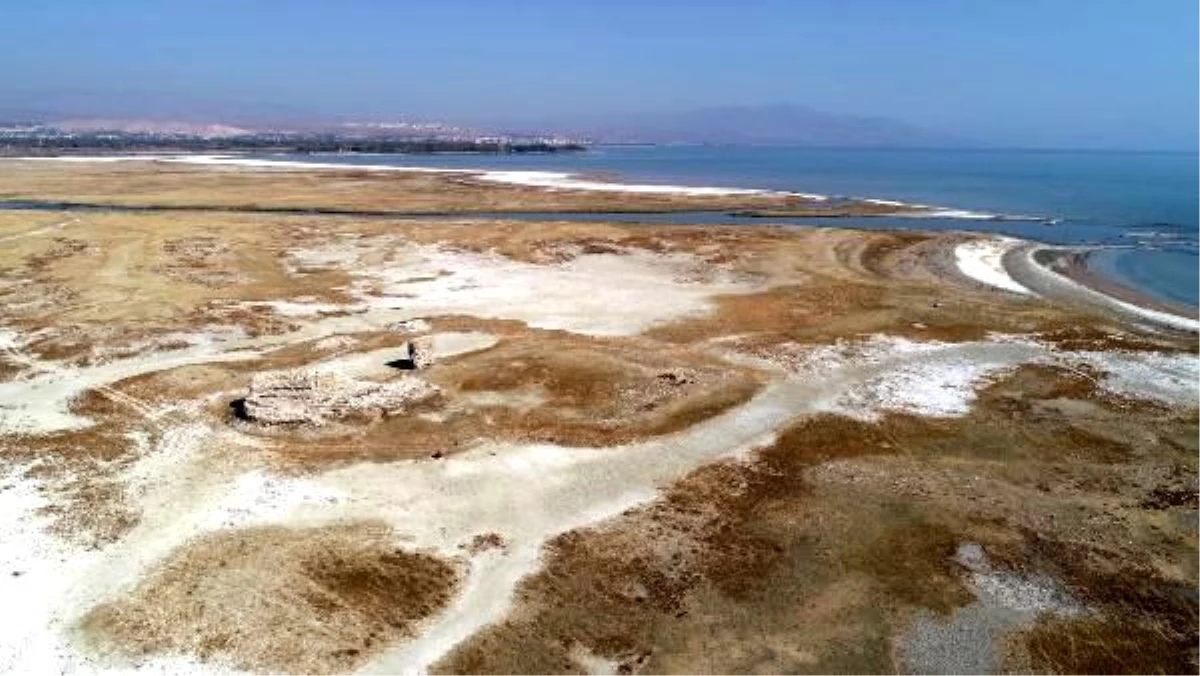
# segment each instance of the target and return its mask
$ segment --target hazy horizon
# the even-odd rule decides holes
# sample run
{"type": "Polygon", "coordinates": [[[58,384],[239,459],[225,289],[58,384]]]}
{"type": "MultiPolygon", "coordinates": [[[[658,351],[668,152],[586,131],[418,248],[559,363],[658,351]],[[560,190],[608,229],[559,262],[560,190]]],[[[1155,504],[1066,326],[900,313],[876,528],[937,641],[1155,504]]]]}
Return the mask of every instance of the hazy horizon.
{"type": "Polygon", "coordinates": [[[573,3],[530,2],[389,4],[293,2],[162,4],[131,0],[100,4],[64,0],[5,8],[11,34],[0,46],[0,57],[11,66],[0,75],[0,115],[29,114],[200,120],[231,123],[411,119],[473,124],[560,123],[638,113],[669,114],[714,107],[792,104],[844,116],[886,118],[987,147],[1197,150],[1197,3],[1165,1],[1139,6],[1111,0],[1092,2],[985,3],[981,2],[749,2],[573,3]]]}

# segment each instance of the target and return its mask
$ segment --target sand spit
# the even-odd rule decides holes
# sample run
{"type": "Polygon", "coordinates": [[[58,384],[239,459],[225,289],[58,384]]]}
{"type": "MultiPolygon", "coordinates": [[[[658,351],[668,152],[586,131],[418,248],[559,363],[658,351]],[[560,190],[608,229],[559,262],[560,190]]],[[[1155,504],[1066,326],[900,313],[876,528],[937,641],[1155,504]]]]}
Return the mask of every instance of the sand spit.
{"type": "Polygon", "coordinates": [[[1053,295],[1070,303],[1084,304],[1141,323],[1145,323],[1174,330],[1200,334],[1200,320],[1138,306],[1093,289],[1054,271],[1038,260],[1039,255],[1058,250],[1054,247],[1030,245],[1022,248],[1007,259],[1013,271],[1024,283],[1045,295],[1053,295]]]}
{"type": "MultiPolygon", "coordinates": [[[[334,171],[405,172],[415,174],[431,174],[467,178],[490,184],[532,188],[550,192],[604,193],[629,197],[728,198],[780,197],[794,198],[819,205],[832,203],[829,195],[799,191],[741,187],[638,183],[589,178],[584,175],[562,171],[465,169],[373,164],[346,164],[326,162],[252,158],[226,154],[134,154],[128,155],[38,157],[11,158],[16,161],[84,163],[159,162],[221,168],[291,171],[319,170],[334,171]]],[[[895,211],[877,211],[867,215],[909,218],[928,218],[982,221],[991,220],[1049,222],[1046,217],[1014,214],[1004,214],[886,199],[850,196],[836,198],[854,203],[896,208],[895,211]]]]}
{"type": "Polygon", "coordinates": [[[763,195],[773,194],[799,196],[814,201],[823,201],[829,199],[822,195],[754,189],[719,187],[693,187],[676,185],[630,184],[582,179],[572,174],[561,172],[531,171],[488,171],[480,173],[479,177],[486,181],[556,190],[578,190],[627,193],[634,194],[675,194],[697,196],[763,195]]]}
{"type": "Polygon", "coordinates": [[[526,171],[492,171],[476,169],[448,169],[425,167],[370,164],[346,164],[281,160],[253,159],[230,155],[177,155],[148,154],[142,155],[31,157],[13,159],[34,161],[101,162],[151,161],[208,166],[221,166],[260,169],[303,170],[384,171],[433,173],[474,177],[488,182],[556,190],[572,190],[654,195],[714,196],[791,195],[814,201],[827,200],[825,196],[813,194],[741,188],[652,184],[635,184],[588,180],[566,172],[526,171]]]}
{"type": "Polygon", "coordinates": [[[1004,237],[979,239],[959,244],[955,249],[956,262],[961,272],[971,278],[988,285],[1018,294],[1033,295],[1031,291],[1015,280],[1004,267],[1003,260],[1005,255],[1022,244],[1021,240],[1004,237]]]}
{"type": "Polygon", "coordinates": [[[462,170],[421,167],[401,167],[389,165],[351,165],[331,163],[254,159],[232,155],[190,154],[185,155],[165,154],[130,154],[124,155],[30,157],[11,158],[22,161],[89,163],[161,162],[207,166],[222,166],[261,169],[303,170],[312,169],[390,171],[433,173],[469,173],[462,170]]]}
{"type": "Polygon", "coordinates": [[[855,198],[863,202],[883,206],[896,207],[901,210],[893,214],[884,214],[889,216],[910,218],[940,218],[970,220],[1043,221],[1048,220],[1042,217],[1022,215],[1002,214],[962,209],[940,207],[926,204],[905,202],[894,200],[871,198],[855,198]]]}
{"type": "MultiPolygon", "coordinates": [[[[555,190],[614,193],[633,195],[671,195],[696,197],[791,196],[814,202],[828,202],[829,196],[815,193],[734,187],[631,183],[589,179],[567,172],[524,170],[453,169],[372,164],[345,164],[309,161],[254,159],[233,155],[194,155],[147,154],[141,155],[35,157],[12,158],[21,161],[66,162],[111,162],[152,161],[207,166],[255,169],[306,170],[377,171],[429,173],[470,177],[491,183],[555,190]]],[[[874,198],[854,198],[859,201],[877,205],[898,207],[895,216],[980,220],[1045,220],[1037,217],[1001,215],[991,213],[874,198]]]]}
{"type": "Polygon", "coordinates": [[[954,251],[956,264],[962,274],[983,284],[1006,291],[1027,296],[1047,296],[1072,304],[1081,304],[1129,318],[1175,330],[1200,332],[1200,320],[1135,305],[1082,284],[1054,271],[1037,260],[1037,255],[1054,249],[1010,237],[981,238],[958,244],[954,251]]]}

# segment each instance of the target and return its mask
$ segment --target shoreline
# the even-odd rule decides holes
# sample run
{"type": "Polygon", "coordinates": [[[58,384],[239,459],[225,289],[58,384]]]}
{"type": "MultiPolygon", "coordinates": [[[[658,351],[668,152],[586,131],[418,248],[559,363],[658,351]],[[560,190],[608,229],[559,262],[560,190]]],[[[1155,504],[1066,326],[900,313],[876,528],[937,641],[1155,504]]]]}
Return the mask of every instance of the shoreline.
{"type": "MultiPolygon", "coordinates": [[[[349,164],[249,158],[241,154],[115,154],[4,158],[12,161],[73,162],[120,162],[133,161],[164,162],[204,166],[294,170],[387,171],[463,176],[494,184],[527,187],[549,191],[568,190],[649,195],[675,195],[697,197],[787,196],[800,198],[822,208],[835,199],[879,207],[896,207],[896,212],[850,209],[844,216],[862,218],[883,217],[959,219],[973,221],[1036,220],[1052,221],[1040,217],[1005,215],[868,197],[838,198],[820,194],[762,189],[617,182],[597,179],[587,174],[554,171],[447,168],[374,164],[349,164]]],[[[1196,332],[1195,309],[1163,301],[1106,277],[1087,265],[1087,252],[1049,254],[1053,249],[1034,244],[1038,247],[1030,257],[1034,264],[1074,285],[1110,301],[1102,304],[1120,309],[1157,323],[1196,332]]],[[[770,209],[738,212],[748,217],[769,221],[772,216],[786,216],[786,211],[770,209]]],[[[356,215],[336,210],[315,209],[302,211],[332,215],[356,215]]],[[[437,215],[379,212],[365,215],[396,216],[437,215]]],[[[997,285],[963,270],[964,274],[986,284],[997,285]]],[[[1014,286],[1026,286],[1006,270],[1014,286]]],[[[999,286],[1013,292],[1013,286],[999,286]]],[[[996,235],[1002,242],[1009,237],[996,235]]],[[[468,213],[451,215],[480,216],[468,213]]],[[[636,213],[640,210],[613,213],[636,213]]],[[[141,210],[157,210],[153,206],[141,210]]],[[[1013,240],[1024,243],[1030,240],[1013,240]]]]}
{"type": "Polygon", "coordinates": [[[1089,261],[1097,250],[1084,250],[1080,251],[1042,251],[1043,264],[1075,282],[1121,301],[1151,310],[1196,319],[1197,308],[1189,308],[1182,304],[1160,300],[1098,272],[1089,261]]]}
{"type": "MultiPolygon", "coordinates": [[[[896,217],[922,217],[973,220],[1014,220],[1045,221],[1042,217],[993,213],[964,209],[865,197],[840,197],[806,192],[720,186],[698,186],[594,180],[581,173],[537,170],[493,170],[474,168],[447,168],[374,164],[348,164],[325,162],[306,162],[291,160],[257,159],[231,154],[115,154],[110,155],[33,156],[2,158],[6,160],[46,162],[106,162],[151,161],[210,166],[227,166],[269,169],[312,169],[358,171],[391,171],[444,174],[474,177],[488,182],[553,190],[572,190],[642,194],[697,196],[787,196],[820,203],[836,199],[857,202],[878,207],[895,207],[897,211],[882,211],[865,215],[896,217]]],[[[772,211],[763,211],[763,218],[783,214],[772,211]]]]}
{"type": "Polygon", "coordinates": [[[1004,255],[1004,266],[1009,275],[1018,283],[1038,293],[1057,298],[1069,304],[1081,304],[1140,323],[1148,323],[1160,328],[1191,333],[1200,333],[1200,321],[1193,310],[1190,314],[1181,314],[1182,308],[1165,304],[1147,295],[1108,279],[1087,268],[1085,260],[1087,254],[1076,249],[1035,244],[1027,242],[1013,248],[1004,255]]]}

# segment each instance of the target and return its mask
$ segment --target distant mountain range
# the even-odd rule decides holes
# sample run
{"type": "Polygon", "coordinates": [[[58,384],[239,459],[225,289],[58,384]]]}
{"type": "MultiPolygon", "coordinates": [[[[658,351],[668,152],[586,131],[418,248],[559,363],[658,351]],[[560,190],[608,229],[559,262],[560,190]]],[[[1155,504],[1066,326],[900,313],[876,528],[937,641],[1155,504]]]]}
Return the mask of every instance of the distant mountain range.
{"type": "Polygon", "coordinates": [[[907,147],[922,146],[961,146],[969,141],[954,135],[927,129],[892,118],[833,114],[794,104],[754,106],[723,106],[671,113],[653,113],[601,116],[575,120],[540,123],[543,129],[605,143],[672,143],[837,146],[907,147]]]}
{"type": "Polygon", "coordinates": [[[968,145],[970,140],[887,117],[834,114],[794,104],[713,107],[677,112],[615,114],[501,121],[482,119],[447,121],[425,120],[417,122],[359,121],[289,115],[286,120],[272,118],[270,111],[244,107],[226,114],[202,113],[174,116],[159,104],[142,113],[124,116],[107,111],[88,114],[75,109],[55,114],[0,109],[0,127],[5,120],[43,123],[69,131],[117,130],[121,131],[191,133],[212,138],[261,131],[325,131],[336,134],[379,134],[444,135],[456,132],[464,136],[504,135],[530,137],[556,136],[587,140],[596,143],[721,144],[884,147],[950,147],[968,145]]]}

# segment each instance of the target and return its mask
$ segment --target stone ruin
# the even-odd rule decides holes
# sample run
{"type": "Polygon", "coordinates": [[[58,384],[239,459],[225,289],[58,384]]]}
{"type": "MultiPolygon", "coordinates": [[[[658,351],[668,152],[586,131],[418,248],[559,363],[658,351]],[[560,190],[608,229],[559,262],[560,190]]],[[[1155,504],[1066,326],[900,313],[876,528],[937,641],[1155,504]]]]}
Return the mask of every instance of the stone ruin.
{"type": "Polygon", "coordinates": [[[372,419],[402,411],[410,405],[426,400],[438,394],[439,388],[418,378],[406,377],[391,381],[381,382],[354,379],[338,374],[301,370],[258,373],[251,380],[246,397],[235,405],[240,417],[252,422],[268,426],[323,426],[336,421],[372,419]]]}
{"type": "Polygon", "coordinates": [[[415,369],[424,369],[433,365],[434,357],[429,340],[417,339],[408,343],[407,350],[409,358],[415,369]]]}
{"type": "Polygon", "coordinates": [[[387,365],[401,370],[416,370],[425,369],[433,365],[435,361],[429,338],[418,338],[407,343],[405,349],[405,357],[388,362],[387,365]]]}

